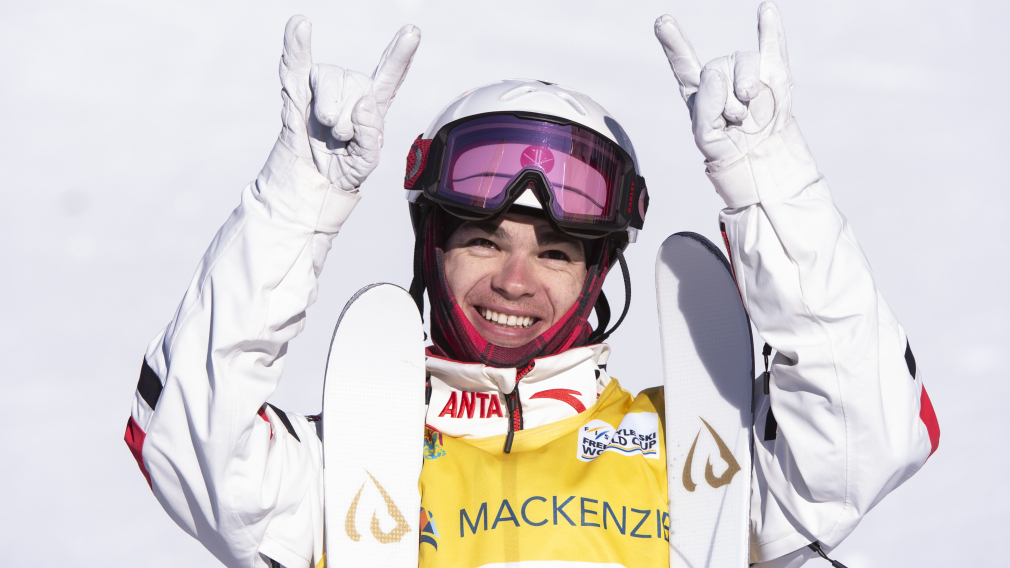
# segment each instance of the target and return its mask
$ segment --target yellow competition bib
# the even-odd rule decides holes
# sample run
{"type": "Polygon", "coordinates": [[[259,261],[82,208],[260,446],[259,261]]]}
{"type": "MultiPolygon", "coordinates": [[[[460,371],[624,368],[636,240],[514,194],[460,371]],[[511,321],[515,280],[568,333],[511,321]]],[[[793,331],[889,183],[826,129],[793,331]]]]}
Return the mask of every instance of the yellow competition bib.
{"type": "Polygon", "coordinates": [[[425,460],[420,480],[422,499],[420,546],[420,568],[475,568],[492,564],[540,561],[562,561],[640,567],[665,567],[669,565],[669,528],[665,444],[660,417],[663,411],[661,389],[650,389],[634,398],[613,379],[592,407],[572,418],[516,433],[511,454],[503,454],[505,435],[473,440],[450,438],[429,427],[425,435],[425,460]]]}

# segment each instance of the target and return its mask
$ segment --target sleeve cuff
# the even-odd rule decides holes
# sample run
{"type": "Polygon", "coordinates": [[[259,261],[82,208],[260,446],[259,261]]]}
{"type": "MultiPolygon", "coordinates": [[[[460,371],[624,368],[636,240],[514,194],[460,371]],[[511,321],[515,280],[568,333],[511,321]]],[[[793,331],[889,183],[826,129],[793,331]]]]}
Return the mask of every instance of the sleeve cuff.
{"type": "Polygon", "coordinates": [[[815,162],[794,119],[790,119],[782,130],[763,141],[746,154],[714,162],[707,162],[707,173],[717,192],[729,208],[735,209],[763,202],[781,201],[795,195],[820,178],[815,162]]]}
{"type": "Polygon", "coordinates": [[[801,551],[807,547],[814,539],[805,536],[798,532],[793,532],[769,542],[759,543],[752,544],[752,548],[751,563],[757,563],[768,562],[785,556],[797,551],[801,551]]]}
{"type": "Polygon", "coordinates": [[[258,550],[259,553],[275,561],[285,568],[311,568],[310,561],[293,552],[289,549],[273,540],[268,537],[264,537],[263,541],[258,550]]]}
{"type": "Polygon", "coordinates": [[[279,218],[317,232],[336,234],[362,196],[357,190],[347,191],[330,183],[328,179],[317,171],[314,164],[298,158],[284,142],[278,139],[255,183],[259,198],[265,205],[271,218],[279,218]]]}

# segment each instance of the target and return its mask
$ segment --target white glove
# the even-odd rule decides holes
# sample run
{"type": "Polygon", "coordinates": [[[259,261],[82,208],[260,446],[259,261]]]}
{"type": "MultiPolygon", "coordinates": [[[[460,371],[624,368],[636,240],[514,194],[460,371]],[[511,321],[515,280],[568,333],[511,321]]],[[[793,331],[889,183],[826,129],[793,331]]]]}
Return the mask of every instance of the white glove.
{"type": "Polygon", "coordinates": [[[656,20],[655,33],[665,51],[691,115],[696,143],[708,162],[713,162],[745,154],[771,135],[780,131],[791,116],[791,80],[784,32],[778,10],[773,2],[763,2],[759,8],[759,51],[743,51],[711,61],[702,68],[691,44],[677,22],[667,14],[656,20]]]}
{"type": "Polygon", "coordinates": [[[677,22],[669,15],[662,16],[655,22],[655,32],[668,58],[691,116],[695,142],[705,158],[709,175],[721,195],[730,207],[745,206],[762,200],[762,189],[778,183],[782,176],[802,168],[806,174],[814,165],[791,114],[792,77],[789,68],[785,36],[778,8],[771,1],[760,4],[758,12],[759,51],[743,51],[713,60],[702,68],[691,44],[677,22]]]}
{"type": "Polygon", "coordinates": [[[312,159],[318,171],[344,190],[355,190],[376,166],[382,144],[383,120],[405,75],[420,41],[420,30],[410,24],[401,28],[383,54],[371,77],[332,65],[311,63],[311,24],[304,16],[296,15],[289,20],[285,29],[284,48],[280,64],[280,74],[284,107],[282,112],[283,126],[280,138],[301,157],[312,159]]]}
{"type": "Polygon", "coordinates": [[[328,212],[334,216],[346,216],[347,207],[332,205],[341,212],[324,210],[343,198],[327,199],[332,186],[353,194],[378,163],[383,137],[384,118],[405,75],[420,41],[420,30],[411,24],[401,28],[386,49],[371,77],[332,65],[311,63],[311,24],[304,16],[296,15],[287,22],[279,71],[282,88],[282,129],[266,164],[257,179],[257,186],[269,208],[284,217],[314,226],[339,224],[342,219],[326,219],[328,212]]]}

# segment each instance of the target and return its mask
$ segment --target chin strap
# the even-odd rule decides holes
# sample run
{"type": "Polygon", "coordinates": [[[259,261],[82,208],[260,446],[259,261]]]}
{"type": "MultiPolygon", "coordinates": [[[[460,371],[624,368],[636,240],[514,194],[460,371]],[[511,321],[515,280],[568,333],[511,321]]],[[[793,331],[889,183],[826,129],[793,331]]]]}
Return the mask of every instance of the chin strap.
{"type": "MultiPolygon", "coordinates": [[[[424,236],[429,215],[425,217],[421,222],[415,235],[415,239],[413,255],[413,274],[411,283],[408,292],[417,306],[422,323],[425,317],[424,308],[424,297],[426,285],[424,277],[423,263],[424,259],[424,236]]],[[[425,333],[424,340],[428,339],[427,333],[425,333]]]]}
{"type": "Polygon", "coordinates": [[[408,292],[411,296],[416,304],[421,316],[422,322],[424,321],[424,300],[425,284],[423,272],[423,262],[424,244],[423,239],[419,237],[415,237],[413,265],[413,277],[408,292]]]}
{"type": "Polygon", "coordinates": [[[591,344],[594,343],[593,339],[594,339],[601,330],[605,330],[609,324],[611,317],[611,312],[609,302],[603,290],[601,290],[594,307],[597,319],[597,327],[592,336],[586,340],[591,344]]]}
{"type": "Polygon", "coordinates": [[[622,251],[616,247],[615,252],[621,268],[625,286],[625,298],[624,307],[621,315],[613,327],[606,331],[604,331],[609,323],[611,312],[609,303],[604,294],[601,290],[595,306],[598,322],[597,328],[590,336],[587,340],[588,344],[602,343],[619,327],[624,320],[630,308],[631,292],[630,272],[626,261],[622,251]]]}

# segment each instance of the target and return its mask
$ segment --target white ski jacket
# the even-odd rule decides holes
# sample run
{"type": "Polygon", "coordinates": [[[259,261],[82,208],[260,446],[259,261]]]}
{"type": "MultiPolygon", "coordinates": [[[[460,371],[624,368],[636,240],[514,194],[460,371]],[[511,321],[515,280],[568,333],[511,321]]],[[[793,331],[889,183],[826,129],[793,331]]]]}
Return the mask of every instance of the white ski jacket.
{"type": "MultiPolygon", "coordinates": [[[[819,540],[829,550],[839,544],[877,502],[920,468],[938,445],[939,431],[905,333],[875,287],[870,267],[793,124],[731,164],[710,164],[710,174],[728,205],[720,217],[741,296],[760,335],[777,351],[770,369],[770,395],[761,397],[753,426],[756,444],[752,507],[753,561],[776,559],[819,540]]],[[[306,310],[316,298],[318,277],[332,240],[360,197],[331,185],[313,169],[294,165],[284,191],[273,191],[257,181],[244,189],[240,204],[212,241],[171,323],[151,343],[145,356],[125,439],[158,500],[175,521],[229,567],[314,567],[321,559],[323,542],[322,459],[317,417],[282,412],[266,403],[282,376],[288,342],[301,331],[306,310]]],[[[606,347],[581,348],[578,364],[562,364],[569,353],[537,362],[537,384],[522,400],[525,424],[545,424],[574,415],[577,406],[590,407],[592,398],[578,402],[529,396],[542,389],[569,388],[588,394],[606,385],[606,347]]],[[[435,397],[447,400],[453,390],[475,382],[488,391],[501,387],[494,379],[500,371],[430,359],[429,368],[438,381],[435,397]]],[[[504,419],[447,425],[443,416],[440,425],[456,435],[478,437],[504,433],[504,419]]],[[[792,555],[794,566],[812,553],[792,555]]]]}

